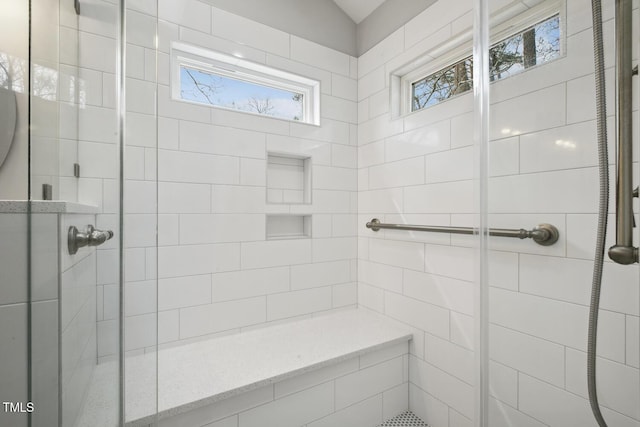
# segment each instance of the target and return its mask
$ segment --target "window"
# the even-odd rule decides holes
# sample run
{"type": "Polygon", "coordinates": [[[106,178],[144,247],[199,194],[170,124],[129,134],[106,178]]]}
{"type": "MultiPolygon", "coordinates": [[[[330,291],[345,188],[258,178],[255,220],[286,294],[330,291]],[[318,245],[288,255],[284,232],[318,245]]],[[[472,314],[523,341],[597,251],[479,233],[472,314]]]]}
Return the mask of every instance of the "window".
{"type": "Polygon", "coordinates": [[[172,47],[172,95],[174,99],[276,118],[315,124],[319,124],[319,82],[317,81],[255,63],[236,57],[176,43],[172,47]]]}
{"type": "MultiPolygon", "coordinates": [[[[516,2],[496,11],[491,18],[490,78],[493,83],[539,65],[548,63],[563,56],[565,52],[566,0],[542,0],[538,4],[523,11],[521,2],[516,2]]],[[[432,106],[461,94],[468,93],[473,89],[473,58],[471,54],[473,39],[472,27],[458,33],[390,73],[391,116],[395,118],[432,106]]]]}
{"type": "MultiPolygon", "coordinates": [[[[489,50],[490,64],[490,78],[492,82],[517,74],[531,67],[549,62],[560,57],[560,18],[557,14],[494,44],[489,50]]],[[[412,83],[411,88],[411,111],[416,111],[436,104],[457,95],[471,90],[473,86],[473,60],[471,55],[461,60],[412,83]]]]}

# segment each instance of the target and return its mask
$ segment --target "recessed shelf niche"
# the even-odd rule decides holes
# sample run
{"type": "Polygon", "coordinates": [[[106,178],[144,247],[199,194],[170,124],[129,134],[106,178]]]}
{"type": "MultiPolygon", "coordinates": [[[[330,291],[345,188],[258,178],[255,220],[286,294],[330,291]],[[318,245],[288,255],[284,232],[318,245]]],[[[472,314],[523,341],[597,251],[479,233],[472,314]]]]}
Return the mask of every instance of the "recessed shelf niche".
{"type": "Polygon", "coordinates": [[[276,204],[311,204],[311,158],[287,154],[275,153],[267,153],[267,203],[276,204]]]}
{"type": "Polygon", "coordinates": [[[311,238],[311,215],[300,215],[278,214],[266,215],[266,236],[267,240],[277,240],[292,239],[311,238]]]}

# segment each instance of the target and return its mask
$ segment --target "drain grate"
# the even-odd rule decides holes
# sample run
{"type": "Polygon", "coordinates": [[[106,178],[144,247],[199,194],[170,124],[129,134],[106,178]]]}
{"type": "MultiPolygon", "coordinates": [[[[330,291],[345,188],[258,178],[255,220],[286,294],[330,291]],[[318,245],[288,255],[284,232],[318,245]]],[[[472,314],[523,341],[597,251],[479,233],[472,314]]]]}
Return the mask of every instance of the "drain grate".
{"type": "Polygon", "coordinates": [[[378,426],[379,427],[429,427],[427,424],[410,411],[408,411],[389,420],[378,426]]]}

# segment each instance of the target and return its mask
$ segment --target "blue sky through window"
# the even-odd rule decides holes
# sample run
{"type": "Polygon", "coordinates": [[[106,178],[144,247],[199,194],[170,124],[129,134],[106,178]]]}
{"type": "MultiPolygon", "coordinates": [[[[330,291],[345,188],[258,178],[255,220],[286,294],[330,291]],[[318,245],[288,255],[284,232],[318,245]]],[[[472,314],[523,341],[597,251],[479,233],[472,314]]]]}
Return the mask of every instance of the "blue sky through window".
{"type": "Polygon", "coordinates": [[[181,98],[185,100],[203,103],[226,108],[255,113],[290,120],[303,120],[303,95],[298,93],[206,72],[193,68],[181,66],[180,70],[181,98]]]}

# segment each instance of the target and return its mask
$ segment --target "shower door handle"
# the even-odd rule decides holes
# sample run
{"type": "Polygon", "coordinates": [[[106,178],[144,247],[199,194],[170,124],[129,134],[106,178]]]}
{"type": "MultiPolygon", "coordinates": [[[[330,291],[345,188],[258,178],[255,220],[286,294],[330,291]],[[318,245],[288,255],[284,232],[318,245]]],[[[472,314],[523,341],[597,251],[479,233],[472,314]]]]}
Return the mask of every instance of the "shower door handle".
{"type": "Polygon", "coordinates": [[[70,254],[72,255],[77,253],[78,249],[87,246],[98,246],[111,239],[114,235],[113,231],[109,230],[104,231],[95,229],[93,225],[88,225],[86,231],[84,232],[79,231],[75,226],[70,226],[68,233],[68,249],[70,254]]]}

